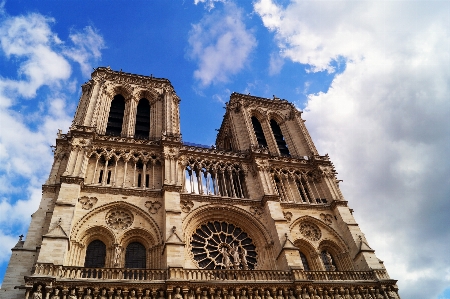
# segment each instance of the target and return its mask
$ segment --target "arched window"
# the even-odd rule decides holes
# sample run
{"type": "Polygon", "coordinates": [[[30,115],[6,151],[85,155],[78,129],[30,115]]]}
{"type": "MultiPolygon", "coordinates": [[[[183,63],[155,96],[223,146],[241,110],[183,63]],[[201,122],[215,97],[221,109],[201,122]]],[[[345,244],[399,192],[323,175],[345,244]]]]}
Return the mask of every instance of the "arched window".
{"type": "Polygon", "coordinates": [[[106,135],[119,136],[121,134],[124,115],[125,105],[125,100],[123,96],[119,94],[115,96],[111,103],[111,104],[106,131],[106,135]]]}
{"type": "Polygon", "coordinates": [[[270,120],[270,125],[277,144],[277,146],[282,156],[290,156],[290,153],[284,138],[282,134],[281,129],[275,120],[271,119],[273,120],[270,120]]]}
{"type": "Polygon", "coordinates": [[[84,267],[91,268],[100,268],[105,266],[106,248],[106,246],[102,241],[98,240],[93,240],[87,247],[84,267]]]}
{"type": "Polygon", "coordinates": [[[259,146],[267,147],[267,144],[262,127],[259,121],[256,117],[253,116],[251,119],[254,130],[256,136],[257,142],[259,146]]]}
{"type": "Polygon", "coordinates": [[[128,268],[146,268],[146,250],[144,246],[140,243],[138,242],[132,242],[127,246],[125,256],[125,267],[128,268]]]}
{"type": "Polygon", "coordinates": [[[139,101],[137,108],[136,118],[135,133],[135,138],[144,139],[149,138],[150,126],[150,105],[148,100],[144,98],[139,101]]]}
{"type": "Polygon", "coordinates": [[[337,269],[334,258],[333,257],[328,251],[325,250],[321,252],[321,255],[322,261],[325,267],[326,271],[336,271],[337,269]]]}
{"type": "Polygon", "coordinates": [[[310,196],[306,182],[302,178],[301,180],[297,179],[296,178],[296,182],[297,188],[300,194],[302,201],[307,203],[308,202],[310,201],[310,196]]]}
{"type": "Polygon", "coordinates": [[[310,269],[306,255],[302,252],[300,252],[300,255],[303,266],[305,271],[310,271],[310,269]]]}

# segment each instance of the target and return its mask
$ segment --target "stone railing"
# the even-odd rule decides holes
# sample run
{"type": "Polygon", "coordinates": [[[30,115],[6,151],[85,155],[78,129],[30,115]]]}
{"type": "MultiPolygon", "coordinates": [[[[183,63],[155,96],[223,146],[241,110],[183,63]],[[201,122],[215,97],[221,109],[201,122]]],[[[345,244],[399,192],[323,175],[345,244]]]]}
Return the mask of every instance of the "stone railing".
{"type": "Polygon", "coordinates": [[[326,281],[348,281],[352,280],[369,281],[376,281],[390,279],[385,270],[358,271],[313,271],[293,270],[289,271],[267,270],[215,270],[195,269],[169,268],[168,270],[150,269],[105,268],[90,268],[70,266],[59,266],[51,264],[39,263],[34,266],[34,276],[50,276],[62,279],[95,279],[106,280],[110,279],[142,281],[167,280],[211,281],[301,281],[305,280],[326,281]]]}

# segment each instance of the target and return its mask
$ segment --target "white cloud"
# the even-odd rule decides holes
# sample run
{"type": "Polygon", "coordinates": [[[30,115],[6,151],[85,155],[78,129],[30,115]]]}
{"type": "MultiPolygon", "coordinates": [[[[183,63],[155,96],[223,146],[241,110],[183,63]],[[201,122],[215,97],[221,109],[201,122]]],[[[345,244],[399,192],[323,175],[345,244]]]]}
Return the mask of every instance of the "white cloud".
{"type": "Polygon", "coordinates": [[[85,27],[83,32],[72,32],[69,37],[74,45],[72,48],[69,48],[64,51],[64,54],[80,64],[84,76],[89,76],[92,70],[92,66],[94,62],[101,58],[101,50],[105,48],[105,44],[102,36],[97,33],[91,26],[85,27]]]}
{"type": "Polygon", "coordinates": [[[450,148],[449,138],[450,134],[450,72],[450,30],[448,26],[450,6],[449,2],[393,1],[374,2],[362,1],[296,1],[284,7],[279,6],[268,0],[260,0],[254,6],[268,29],[274,31],[278,45],[287,59],[311,66],[311,71],[334,71],[333,62],[343,57],[348,64],[341,74],[336,75],[328,92],[309,96],[304,115],[320,153],[329,153],[343,182],[341,187],[351,207],[355,209],[355,216],[380,259],[384,260],[391,277],[399,280],[400,293],[403,298],[435,298],[446,288],[450,288],[450,258],[445,248],[450,244],[450,233],[447,212],[450,208],[450,164],[446,162],[450,148]]]}
{"type": "Polygon", "coordinates": [[[216,10],[212,13],[207,15],[198,23],[193,25],[189,35],[189,46],[188,53],[189,57],[198,62],[198,68],[194,73],[194,77],[199,80],[204,87],[212,83],[228,81],[230,76],[236,74],[244,68],[251,52],[256,46],[257,42],[251,31],[247,29],[242,20],[242,11],[233,3],[225,2],[223,11],[216,10]]]}
{"type": "Polygon", "coordinates": [[[17,76],[1,73],[0,82],[0,238],[5,241],[0,249],[0,263],[6,263],[10,252],[9,249],[17,242],[16,230],[25,233],[30,220],[30,216],[38,207],[41,197],[41,185],[45,182],[53,160],[50,144],[54,144],[57,129],[67,130],[71,121],[73,108],[67,104],[72,94],[76,79],[72,77],[72,67],[68,57],[79,63],[84,73],[89,64],[100,58],[103,45],[102,38],[90,26],[80,33],[72,32],[70,36],[73,46],[66,46],[50,28],[54,20],[35,13],[21,16],[10,16],[3,12],[4,17],[0,23],[0,55],[4,55],[7,62],[18,68],[17,76]],[[44,85],[50,88],[43,89],[44,85]]]}
{"type": "Polygon", "coordinates": [[[213,10],[211,9],[215,8],[215,4],[219,2],[223,2],[222,3],[226,2],[226,0],[194,0],[194,4],[197,5],[200,3],[203,3],[206,9],[207,8],[209,10],[213,10]]]}

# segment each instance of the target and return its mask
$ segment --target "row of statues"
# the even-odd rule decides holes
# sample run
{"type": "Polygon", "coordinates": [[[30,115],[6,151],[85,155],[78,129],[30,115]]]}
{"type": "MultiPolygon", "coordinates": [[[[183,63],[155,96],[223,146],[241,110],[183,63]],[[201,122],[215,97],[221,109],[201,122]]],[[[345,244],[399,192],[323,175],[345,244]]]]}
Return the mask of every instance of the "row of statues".
{"type": "MultiPolygon", "coordinates": [[[[391,285],[384,289],[376,288],[343,288],[315,289],[312,287],[294,290],[293,289],[272,291],[268,289],[257,289],[248,291],[245,289],[235,291],[234,289],[226,290],[217,289],[213,292],[209,292],[205,289],[195,291],[191,289],[187,292],[182,293],[179,287],[175,288],[170,297],[172,299],[400,299],[396,291],[391,285]]],[[[120,289],[113,290],[104,288],[99,291],[97,290],[94,295],[91,289],[79,290],[78,293],[76,288],[72,288],[68,293],[61,296],[60,289],[55,288],[52,293],[48,298],[53,299],[168,299],[164,290],[154,291],[147,289],[143,291],[137,291],[133,289],[125,292],[120,289]]],[[[31,299],[44,299],[42,293],[42,285],[38,285],[32,294],[31,299]]]]}
{"type": "Polygon", "coordinates": [[[248,265],[246,255],[247,257],[247,250],[242,246],[238,247],[233,244],[233,245],[230,250],[228,247],[224,246],[220,249],[223,258],[222,261],[225,267],[225,269],[231,269],[233,268],[237,270],[239,270],[241,265],[243,270],[248,270],[248,265]],[[233,261],[232,262],[230,257],[232,257],[233,261]]]}

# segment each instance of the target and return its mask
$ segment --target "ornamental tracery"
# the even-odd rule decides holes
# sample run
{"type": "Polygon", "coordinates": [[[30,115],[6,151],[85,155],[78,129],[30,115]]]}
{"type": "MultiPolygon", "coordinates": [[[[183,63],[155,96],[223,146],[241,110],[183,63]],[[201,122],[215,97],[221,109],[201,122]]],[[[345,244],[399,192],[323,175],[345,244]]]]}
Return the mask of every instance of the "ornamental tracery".
{"type": "Polygon", "coordinates": [[[320,228],[316,225],[310,222],[302,222],[300,225],[300,233],[307,239],[313,241],[318,241],[321,237],[321,232],[320,228]]]}
{"type": "Polygon", "coordinates": [[[124,230],[131,226],[134,220],[134,218],[133,214],[128,211],[121,209],[111,209],[107,214],[105,219],[108,226],[115,230],[124,230]]]}
{"type": "Polygon", "coordinates": [[[190,240],[191,252],[194,260],[199,268],[208,269],[241,269],[246,270],[251,269],[255,269],[257,264],[257,254],[256,247],[253,243],[252,239],[239,227],[231,223],[223,221],[209,221],[196,229],[190,240]]]}

